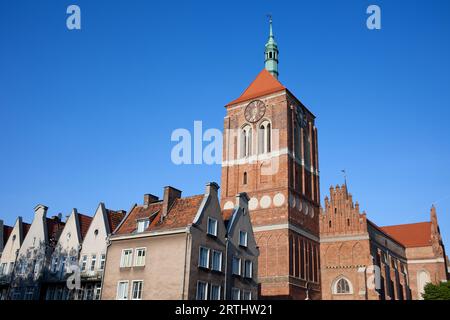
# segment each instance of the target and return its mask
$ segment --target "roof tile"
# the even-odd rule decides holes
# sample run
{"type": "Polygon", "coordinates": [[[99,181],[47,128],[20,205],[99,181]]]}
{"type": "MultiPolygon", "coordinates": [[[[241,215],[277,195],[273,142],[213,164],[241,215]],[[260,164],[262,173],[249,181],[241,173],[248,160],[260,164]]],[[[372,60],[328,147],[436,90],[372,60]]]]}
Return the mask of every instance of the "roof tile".
{"type": "Polygon", "coordinates": [[[227,106],[235,104],[269,94],[286,89],[282,84],[265,69],[263,69],[249,86],[241,95],[240,97],[227,104],[227,106]]]}
{"type": "Polygon", "coordinates": [[[382,230],[404,245],[406,247],[423,247],[431,245],[431,222],[421,222],[419,223],[397,225],[381,227],[382,230]]]}

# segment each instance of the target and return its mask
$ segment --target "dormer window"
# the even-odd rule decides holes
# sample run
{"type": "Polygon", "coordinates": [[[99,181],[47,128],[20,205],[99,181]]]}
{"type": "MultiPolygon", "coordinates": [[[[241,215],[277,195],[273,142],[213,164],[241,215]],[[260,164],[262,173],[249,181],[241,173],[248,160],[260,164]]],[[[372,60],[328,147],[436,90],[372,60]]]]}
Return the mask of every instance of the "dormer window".
{"type": "Polygon", "coordinates": [[[209,217],[208,216],[207,231],[208,235],[215,236],[217,236],[217,220],[213,218],[209,217]]]}
{"type": "Polygon", "coordinates": [[[149,219],[145,219],[143,220],[139,220],[137,223],[137,233],[141,233],[145,231],[148,228],[149,224],[149,219]]]}

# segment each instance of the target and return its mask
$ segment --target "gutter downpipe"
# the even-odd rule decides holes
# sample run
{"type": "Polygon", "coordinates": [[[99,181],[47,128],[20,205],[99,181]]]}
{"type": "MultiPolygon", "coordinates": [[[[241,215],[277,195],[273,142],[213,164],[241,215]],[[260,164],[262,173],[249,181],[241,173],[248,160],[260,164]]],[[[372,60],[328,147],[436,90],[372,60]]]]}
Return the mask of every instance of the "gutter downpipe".
{"type": "Polygon", "coordinates": [[[187,260],[187,255],[188,243],[188,239],[191,234],[191,226],[189,226],[186,233],[185,244],[185,253],[184,264],[184,268],[182,286],[182,291],[181,300],[185,300],[185,288],[186,278],[187,260]]]}

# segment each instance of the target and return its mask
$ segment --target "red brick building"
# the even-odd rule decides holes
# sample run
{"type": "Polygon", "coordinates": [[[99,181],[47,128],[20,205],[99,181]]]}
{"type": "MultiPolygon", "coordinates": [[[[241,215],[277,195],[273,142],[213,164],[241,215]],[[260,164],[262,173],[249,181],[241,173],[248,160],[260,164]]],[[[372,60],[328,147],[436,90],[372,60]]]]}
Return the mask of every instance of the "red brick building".
{"type": "Polygon", "coordinates": [[[319,211],[320,203],[317,144],[317,129],[314,122],[316,117],[284,86],[278,80],[278,50],[271,30],[265,53],[266,66],[240,97],[226,105],[226,115],[224,121],[224,132],[221,204],[224,210],[233,208],[235,195],[244,191],[250,196],[249,207],[256,239],[260,250],[259,265],[260,298],[320,299],[319,244],[319,211]]]}
{"type": "Polygon", "coordinates": [[[325,197],[325,206],[320,216],[320,239],[322,290],[322,298],[330,300],[390,300],[421,299],[421,294],[426,283],[430,282],[437,283],[447,280],[447,269],[444,248],[440,234],[435,208],[431,208],[431,221],[419,223],[384,227],[379,227],[368,219],[365,213],[360,213],[359,204],[353,202],[352,195],[348,193],[347,186],[330,187],[330,198],[325,197]]]}

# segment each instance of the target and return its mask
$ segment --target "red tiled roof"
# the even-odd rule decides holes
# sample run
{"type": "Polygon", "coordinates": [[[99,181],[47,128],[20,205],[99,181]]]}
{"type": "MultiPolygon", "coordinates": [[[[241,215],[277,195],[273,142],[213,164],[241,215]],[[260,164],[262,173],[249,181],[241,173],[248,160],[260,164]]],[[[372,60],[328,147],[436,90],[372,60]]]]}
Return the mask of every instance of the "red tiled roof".
{"type": "Polygon", "coordinates": [[[52,240],[57,241],[65,225],[65,223],[53,218],[47,218],[47,224],[48,238],[49,240],[54,239],[52,240]]]}
{"type": "Polygon", "coordinates": [[[176,199],[165,219],[161,223],[160,219],[161,211],[159,213],[152,223],[149,227],[150,230],[162,230],[178,228],[185,227],[192,223],[197,213],[203,199],[204,195],[197,195],[194,196],[176,199]]]}
{"type": "Polygon", "coordinates": [[[203,199],[203,194],[189,197],[175,199],[165,219],[161,223],[161,218],[163,202],[161,201],[150,204],[147,206],[135,206],[121,226],[114,234],[129,234],[135,232],[137,227],[137,220],[148,218],[152,218],[149,227],[144,231],[163,230],[185,227],[192,223],[203,199]]]}
{"type": "Polygon", "coordinates": [[[162,207],[162,201],[152,203],[147,206],[135,206],[126,218],[126,219],[115,233],[118,234],[126,234],[133,233],[136,229],[137,226],[136,221],[142,219],[150,218],[154,214],[160,211],[162,207]]]}
{"type": "Polygon", "coordinates": [[[89,216],[83,214],[77,213],[80,230],[81,238],[82,241],[84,239],[86,235],[91,222],[93,218],[89,216]]]}
{"type": "Polygon", "coordinates": [[[111,233],[114,232],[114,231],[121,222],[125,216],[126,213],[123,211],[115,211],[107,209],[107,214],[108,222],[110,227],[110,231],[111,233]]]}
{"type": "Polygon", "coordinates": [[[286,89],[282,84],[265,69],[263,69],[258,75],[255,79],[246,90],[242,93],[240,97],[233,101],[227,104],[227,106],[266,95],[279,91],[286,89]]]}
{"type": "Polygon", "coordinates": [[[5,225],[3,227],[3,244],[7,244],[6,243],[13,229],[13,227],[5,225]]]}
{"type": "Polygon", "coordinates": [[[27,234],[31,226],[31,224],[26,223],[22,223],[23,235],[23,237],[24,239],[27,234]]]}
{"type": "Polygon", "coordinates": [[[431,222],[421,222],[419,223],[397,225],[381,227],[382,230],[404,245],[406,247],[422,247],[431,245],[431,222]]]}
{"type": "Polygon", "coordinates": [[[236,209],[225,209],[227,210],[222,210],[222,216],[224,221],[228,221],[232,216],[235,210],[236,209]]]}

